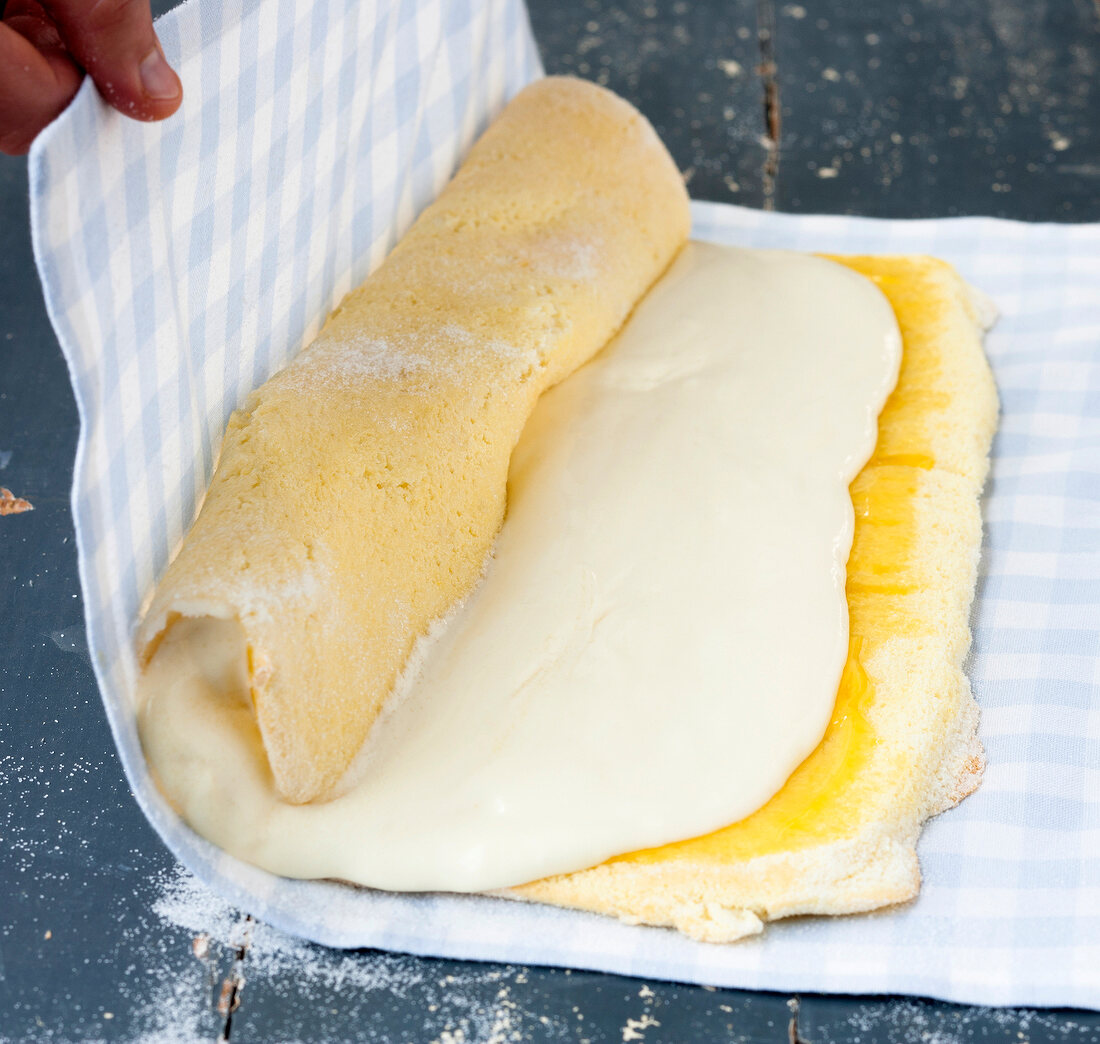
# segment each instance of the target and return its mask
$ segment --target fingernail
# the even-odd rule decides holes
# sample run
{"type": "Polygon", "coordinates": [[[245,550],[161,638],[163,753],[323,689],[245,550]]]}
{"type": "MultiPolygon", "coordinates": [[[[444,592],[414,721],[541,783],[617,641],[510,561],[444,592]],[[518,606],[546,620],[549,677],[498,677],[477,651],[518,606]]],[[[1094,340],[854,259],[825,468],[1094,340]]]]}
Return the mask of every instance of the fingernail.
{"type": "Polygon", "coordinates": [[[167,100],[176,98],[180,92],[180,82],[158,48],[154,47],[141,62],[139,68],[140,76],[145,93],[150,98],[167,100]]]}

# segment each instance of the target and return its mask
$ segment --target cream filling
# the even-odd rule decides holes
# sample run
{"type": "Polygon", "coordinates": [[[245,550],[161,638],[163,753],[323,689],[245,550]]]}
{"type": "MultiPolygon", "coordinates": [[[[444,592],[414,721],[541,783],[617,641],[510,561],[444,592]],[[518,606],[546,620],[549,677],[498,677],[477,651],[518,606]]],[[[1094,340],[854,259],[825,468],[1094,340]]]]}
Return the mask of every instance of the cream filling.
{"type": "Polygon", "coordinates": [[[142,739],[161,788],[196,831],[246,861],[287,876],[336,878],[393,890],[487,891],[589,866],[620,853],[698,835],[738,820],[765,804],[819,741],[829,721],[848,646],[844,572],[854,526],[848,486],[874,449],[878,413],[897,378],[901,340],[892,310],[872,283],[844,267],[810,256],[691,243],[600,356],[541,398],[510,463],[507,517],[483,582],[460,608],[418,645],[402,680],[334,800],[298,807],[278,801],[249,705],[243,634],[235,620],[181,619],[171,629],[142,677],[142,739]]]}

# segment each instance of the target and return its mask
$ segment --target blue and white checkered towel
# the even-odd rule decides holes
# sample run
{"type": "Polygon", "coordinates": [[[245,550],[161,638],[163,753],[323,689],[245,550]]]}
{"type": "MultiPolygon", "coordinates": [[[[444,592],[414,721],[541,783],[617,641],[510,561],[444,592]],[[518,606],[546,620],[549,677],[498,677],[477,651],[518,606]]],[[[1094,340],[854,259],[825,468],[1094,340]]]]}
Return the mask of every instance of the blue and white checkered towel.
{"type": "Polygon", "coordinates": [[[716,205],[696,205],[696,236],[727,242],[842,252],[928,252],[948,259],[998,303],[1003,317],[987,342],[1005,408],[985,508],[987,530],[970,671],[982,708],[989,767],[980,792],[929,826],[920,848],[926,883],[919,899],[903,909],[844,919],[802,919],[769,927],[763,937],[731,946],[699,945],[668,931],[628,926],[593,916],[474,897],[403,897],[314,882],[287,882],[236,862],[194,836],[169,811],[148,778],[133,724],[131,632],[142,603],[194,516],[229,410],[315,334],[329,309],[382,258],[502,103],[540,70],[520,0],[192,0],[159,23],[167,54],[182,74],[187,96],[181,114],[163,125],[139,126],[109,112],[87,84],[68,112],[38,140],[31,155],[33,238],[51,318],[68,361],[82,420],[72,497],[89,636],[97,676],[125,770],[141,805],[174,852],[205,881],[238,905],[287,930],[335,946],[376,946],[431,954],[575,966],[696,982],[774,989],[924,994],[973,1003],[1100,1006],[1100,341],[1100,227],[1031,226],[983,219],[901,222],[773,215],[716,205]]]}

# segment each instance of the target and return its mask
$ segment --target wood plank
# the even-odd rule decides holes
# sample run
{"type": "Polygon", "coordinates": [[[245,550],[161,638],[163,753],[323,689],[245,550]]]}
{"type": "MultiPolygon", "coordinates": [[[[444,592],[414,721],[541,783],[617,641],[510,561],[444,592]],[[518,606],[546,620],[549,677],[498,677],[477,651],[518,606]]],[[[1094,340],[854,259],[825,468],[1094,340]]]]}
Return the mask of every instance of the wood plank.
{"type": "Polygon", "coordinates": [[[232,1040],[246,1041],[355,1039],[443,1044],[537,1044],[620,1044],[625,1040],[644,1041],[648,1044],[735,1041],[745,1044],[787,1044],[789,1012],[785,998],[777,995],[692,987],[582,971],[421,959],[368,952],[341,954],[311,946],[304,947],[298,968],[272,976],[269,956],[247,968],[244,1002],[233,1023],[232,1040]]]}
{"type": "Polygon", "coordinates": [[[1096,1044],[1100,1041],[1100,1013],[997,1008],[969,1007],[918,999],[854,998],[831,996],[806,996],[801,999],[797,1025],[799,1037],[813,1044],[846,1044],[857,1039],[869,1042],[892,1041],[925,1041],[940,1044],[966,1044],[979,1041],[985,1044],[1096,1044]]]}
{"type": "MultiPolygon", "coordinates": [[[[154,1031],[181,1042],[212,1040],[227,1022],[216,1006],[244,917],[221,902],[180,887],[175,864],[138,811],[121,776],[86,655],[68,499],[77,419],[65,371],[44,312],[28,248],[25,165],[0,157],[0,482],[34,501],[36,512],[0,520],[0,612],[8,657],[0,682],[0,828],[6,857],[0,866],[0,1040],[133,1041],[154,1031]],[[209,935],[202,961],[191,950],[200,931],[209,935]]],[[[1100,220],[1100,160],[1094,98],[1100,16],[1092,0],[924,0],[776,3],[774,51],[781,128],[775,196],[778,208],[907,216],[983,212],[1026,218],[1100,220]]],[[[788,1041],[789,1009],[784,995],[701,988],[561,970],[427,960],[368,951],[345,953],[299,943],[258,926],[244,964],[245,984],[232,1023],[232,1040],[455,1040],[585,1041],[619,1043],[631,1026],[647,1041],[788,1041]]],[[[548,70],[601,79],[645,110],[673,151],[695,197],[763,205],[767,152],[755,0],[531,0],[532,18],[548,70]]],[[[912,999],[802,997],[797,1036],[814,1044],[854,1040],[1100,1041],[1100,1014],[972,1009],[912,999]]]]}
{"type": "Polygon", "coordinates": [[[1092,0],[894,0],[789,2],[772,0],[776,13],[775,46],[782,126],[776,208],[788,211],[858,213],[870,216],[909,217],[985,214],[1029,220],[1087,221],[1100,219],[1100,128],[1097,121],[1100,6],[1092,0]]]}

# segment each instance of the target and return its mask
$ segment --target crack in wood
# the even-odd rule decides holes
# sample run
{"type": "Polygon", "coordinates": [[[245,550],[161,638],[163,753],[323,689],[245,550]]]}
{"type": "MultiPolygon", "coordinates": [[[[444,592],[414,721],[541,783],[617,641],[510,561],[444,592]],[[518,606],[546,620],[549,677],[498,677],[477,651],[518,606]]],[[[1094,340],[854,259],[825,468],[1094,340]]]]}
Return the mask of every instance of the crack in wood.
{"type": "Polygon", "coordinates": [[[799,1028],[800,998],[796,995],[787,1000],[787,1005],[791,1013],[791,1017],[788,1026],[788,1044],[811,1044],[806,1038],[802,1037],[799,1028]]]}
{"type": "Polygon", "coordinates": [[[240,1006],[242,993],[245,983],[243,967],[250,943],[254,921],[251,915],[247,915],[243,924],[240,946],[235,949],[233,960],[228,973],[223,981],[216,1007],[217,1012],[224,1018],[223,1027],[217,1039],[217,1044],[228,1044],[231,1035],[233,1016],[240,1006]]]}
{"type": "Polygon", "coordinates": [[[781,113],[774,42],[776,25],[774,0],[757,0],[757,35],[760,60],[757,69],[762,81],[763,92],[765,156],[762,173],[763,204],[764,210],[774,210],[779,171],[781,123],[781,113]]]}

